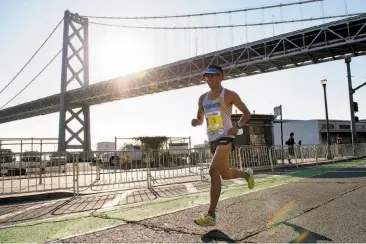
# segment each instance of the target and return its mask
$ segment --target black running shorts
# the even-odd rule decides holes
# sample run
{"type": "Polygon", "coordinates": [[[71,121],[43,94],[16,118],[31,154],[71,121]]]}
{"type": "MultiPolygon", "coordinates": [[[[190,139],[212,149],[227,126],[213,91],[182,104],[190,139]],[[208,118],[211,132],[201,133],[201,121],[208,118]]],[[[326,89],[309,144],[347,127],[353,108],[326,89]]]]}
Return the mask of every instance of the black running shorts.
{"type": "Polygon", "coordinates": [[[221,138],[220,138],[216,140],[209,142],[210,150],[212,154],[214,154],[218,145],[229,145],[231,142],[232,146],[232,151],[236,150],[235,149],[235,147],[233,143],[234,139],[235,138],[229,137],[223,137],[221,138]]]}

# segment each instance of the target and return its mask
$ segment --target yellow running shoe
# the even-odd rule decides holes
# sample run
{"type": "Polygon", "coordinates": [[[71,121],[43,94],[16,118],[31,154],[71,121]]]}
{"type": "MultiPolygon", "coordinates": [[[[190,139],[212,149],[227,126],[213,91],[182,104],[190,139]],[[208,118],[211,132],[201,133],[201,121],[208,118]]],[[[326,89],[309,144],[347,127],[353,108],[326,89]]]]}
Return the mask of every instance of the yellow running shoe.
{"type": "Polygon", "coordinates": [[[195,219],[194,221],[197,225],[204,226],[212,226],[216,225],[216,217],[217,216],[213,217],[207,213],[206,212],[202,218],[195,219]]]}
{"type": "Polygon", "coordinates": [[[251,168],[247,168],[246,170],[246,174],[247,173],[249,174],[249,178],[246,180],[248,184],[248,188],[251,189],[253,189],[255,185],[254,176],[253,170],[251,168]]]}

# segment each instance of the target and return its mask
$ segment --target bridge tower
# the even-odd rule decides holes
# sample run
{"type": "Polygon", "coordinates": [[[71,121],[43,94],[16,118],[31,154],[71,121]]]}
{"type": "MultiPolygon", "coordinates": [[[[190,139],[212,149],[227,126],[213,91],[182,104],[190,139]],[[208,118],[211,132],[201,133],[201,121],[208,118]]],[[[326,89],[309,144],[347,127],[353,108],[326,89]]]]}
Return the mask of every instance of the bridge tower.
{"type": "Polygon", "coordinates": [[[58,151],[65,151],[68,149],[81,149],[84,151],[91,151],[90,128],[90,109],[88,104],[81,103],[76,106],[72,107],[69,104],[69,98],[66,93],[69,90],[77,88],[81,88],[82,89],[89,86],[89,59],[88,36],[88,19],[80,17],[78,14],[74,14],[66,10],[64,14],[63,48],[62,55],[61,84],[60,110],[59,117],[59,128],[58,151]],[[78,87],[71,88],[69,87],[73,85],[72,82],[78,87]]]}

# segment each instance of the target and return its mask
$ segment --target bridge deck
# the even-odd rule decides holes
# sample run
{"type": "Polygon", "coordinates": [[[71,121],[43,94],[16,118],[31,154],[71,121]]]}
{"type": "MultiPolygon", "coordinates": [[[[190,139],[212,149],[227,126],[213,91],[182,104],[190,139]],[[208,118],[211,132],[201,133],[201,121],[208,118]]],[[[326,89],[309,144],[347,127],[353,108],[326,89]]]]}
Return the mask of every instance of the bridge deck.
{"type": "MultiPolygon", "coordinates": [[[[202,74],[210,63],[222,65],[226,75],[225,79],[231,79],[308,65],[342,59],[347,55],[355,56],[366,55],[366,13],[359,16],[332,22],[325,24],[241,45],[161,66],[138,73],[93,84],[84,89],[78,89],[67,91],[66,98],[72,107],[78,107],[83,104],[92,105],[104,103],[149,94],[167,91],[202,84],[202,74]]],[[[41,115],[53,113],[59,111],[60,99],[60,93],[5,109],[0,110],[0,124],[41,115]]]]}

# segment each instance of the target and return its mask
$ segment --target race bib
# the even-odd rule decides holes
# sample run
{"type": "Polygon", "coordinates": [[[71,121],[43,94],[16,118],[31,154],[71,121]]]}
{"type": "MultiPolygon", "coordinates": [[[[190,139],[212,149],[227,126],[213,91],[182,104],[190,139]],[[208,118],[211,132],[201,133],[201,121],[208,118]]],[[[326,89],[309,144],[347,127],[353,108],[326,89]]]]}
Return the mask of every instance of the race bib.
{"type": "Polygon", "coordinates": [[[206,114],[207,122],[207,129],[210,135],[211,134],[215,134],[219,132],[222,132],[224,127],[222,117],[220,111],[215,111],[206,114]]]}

